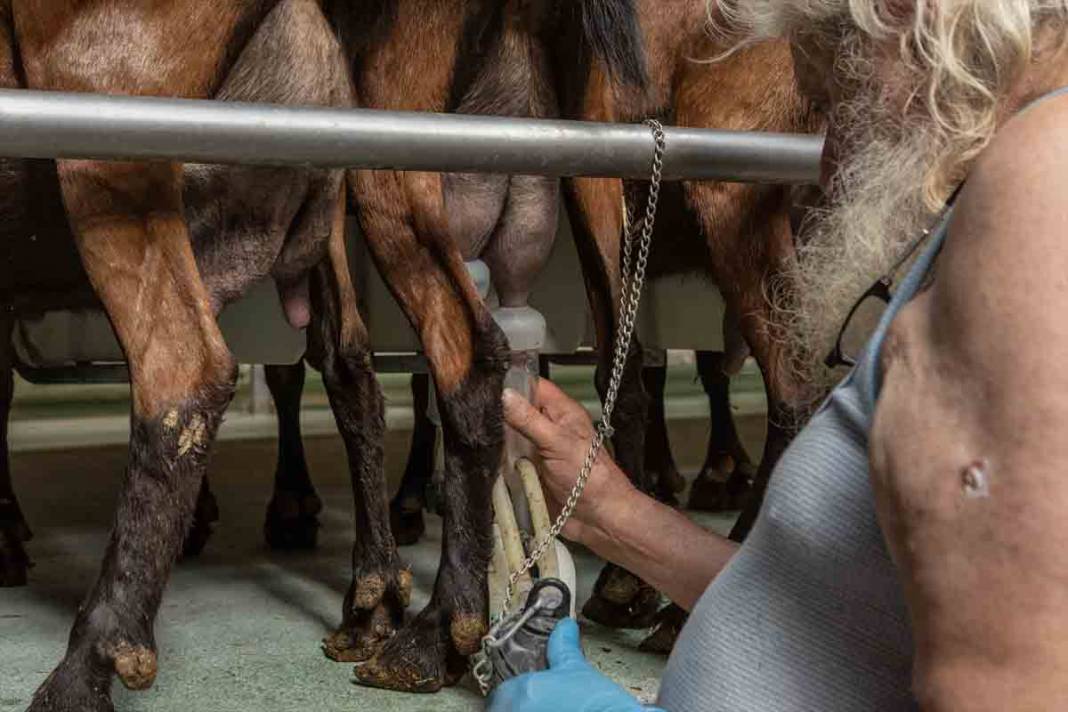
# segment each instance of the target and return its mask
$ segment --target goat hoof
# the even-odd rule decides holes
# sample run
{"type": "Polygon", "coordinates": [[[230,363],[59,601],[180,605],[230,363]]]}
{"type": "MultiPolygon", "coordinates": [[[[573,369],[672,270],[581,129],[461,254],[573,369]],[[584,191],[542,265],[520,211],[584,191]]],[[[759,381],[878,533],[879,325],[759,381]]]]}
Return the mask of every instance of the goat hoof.
{"type": "Polygon", "coordinates": [[[345,598],[342,624],[335,632],[323,639],[322,648],[325,655],[338,662],[363,662],[369,660],[392,638],[403,619],[405,610],[410,600],[412,579],[410,571],[398,566],[395,570],[361,573],[355,577],[345,598]]]}
{"type": "Polygon", "coordinates": [[[675,605],[671,604],[662,609],[657,615],[652,631],[641,643],[638,648],[642,651],[666,655],[670,653],[688,617],[687,612],[675,605]]]}
{"type": "Polygon", "coordinates": [[[265,540],[270,548],[276,550],[307,550],[316,548],[319,526],[318,515],[322,508],[322,502],[315,493],[303,494],[286,491],[276,491],[269,504],[264,527],[265,540]]]}
{"type": "Polygon", "coordinates": [[[734,511],[743,508],[747,499],[755,473],[751,464],[745,461],[737,461],[729,455],[723,455],[715,463],[706,465],[695,480],[690,492],[687,508],[693,511],[716,512],[734,511]]]}
{"type": "Polygon", "coordinates": [[[656,484],[656,490],[659,495],[665,498],[669,497],[674,499],[674,496],[684,491],[687,483],[685,479],[673,465],[661,469],[653,468],[652,475],[656,484]]]}
{"type": "Polygon", "coordinates": [[[480,615],[458,613],[448,614],[431,604],[399,631],[372,659],[354,669],[357,683],[368,686],[406,692],[431,693],[455,684],[462,678],[467,669],[467,657],[477,651],[487,626],[480,615]]]}
{"type": "Polygon", "coordinates": [[[653,493],[656,499],[662,503],[674,508],[679,506],[679,501],[677,495],[678,490],[674,489],[674,485],[667,480],[664,476],[654,472],[649,473],[655,483],[653,493]]]}
{"type": "Polygon", "coordinates": [[[753,484],[757,476],[757,469],[750,461],[739,461],[728,482],[728,488],[729,504],[733,510],[741,510],[746,508],[754,495],[754,488],[753,484]]]}
{"type": "Polygon", "coordinates": [[[690,492],[686,508],[691,511],[695,511],[715,513],[729,511],[730,507],[730,498],[727,492],[727,481],[719,480],[703,471],[694,482],[690,492]]]}
{"type": "Polygon", "coordinates": [[[150,688],[154,682],[158,669],[157,660],[155,652],[142,645],[134,645],[127,643],[121,643],[113,650],[112,655],[115,673],[126,688],[132,690],[142,690],[150,688]]]}
{"type": "Polygon", "coordinates": [[[415,510],[406,509],[400,504],[391,504],[390,511],[390,526],[397,546],[410,546],[418,543],[425,532],[425,522],[422,508],[415,510]]]}
{"type": "Polygon", "coordinates": [[[654,588],[626,570],[608,563],[600,574],[592,595],[583,608],[582,613],[587,619],[609,628],[636,629],[650,628],[653,624],[660,605],[660,595],[654,588]]]}

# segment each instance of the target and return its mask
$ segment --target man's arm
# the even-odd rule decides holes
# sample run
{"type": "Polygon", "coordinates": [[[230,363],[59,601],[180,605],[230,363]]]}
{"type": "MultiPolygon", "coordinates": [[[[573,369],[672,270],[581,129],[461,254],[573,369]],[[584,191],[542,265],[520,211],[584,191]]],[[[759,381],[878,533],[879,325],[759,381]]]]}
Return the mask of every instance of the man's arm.
{"type": "MultiPolygon", "coordinates": [[[[737,549],[735,544],[696,525],[683,515],[636,490],[607,454],[602,452],[595,465],[584,494],[563,533],[568,538],[586,546],[600,556],[635,573],[688,611],[737,549]]],[[[552,515],[556,516],[574,484],[593,435],[593,429],[585,410],[550,382],[542,379],[538,385],[535,407],[515,392],[505,391],[504,410],[507,422],[524,435],[536,446],[540,457],[539,469],[552,515]]]]}
{"type": "Polygon", "coordinates": [[[1067,102],[1055,99],[1012,121],[983,156],[961,196],[932,285],[900,313],[883,348],[884,383],[872,434],[872,474],[880,523],[902,577],[916,644],[914,686],[924,710],[985,710],[1062,709],[1068,706],[1068,179],[1067,102]]]}
{"type": "Polygon", "coordinates": [[[614,502],[606,519],[583,544],[605,559],[623,567],[639,576],[687,611],[691,610],[712,580],[727,564],[737,547],[734,542],[704,529],[679,512],[632,488],[632,496],[614,502]]]}

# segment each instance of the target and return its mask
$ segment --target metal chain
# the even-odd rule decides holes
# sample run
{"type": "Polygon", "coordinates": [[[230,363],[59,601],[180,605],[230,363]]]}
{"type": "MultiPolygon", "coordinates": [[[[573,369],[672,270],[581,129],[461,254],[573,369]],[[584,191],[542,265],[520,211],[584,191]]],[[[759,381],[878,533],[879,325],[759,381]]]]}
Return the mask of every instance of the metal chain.
{"type": "MultiPolygon", "coordinates": [[[[662,178],[663,162],[666,147],[665,132],[660,122],[649,118],[643,123],[651,129],[654,140],[654,152],[645,211],[641,224],[636,257],[634,248],[636,228],[628,206],[624,209],[623,247],[622,251],[620,300],[617,319],[617,330],[609,384],[602,407],[602,414],[578,476],[565,504],[545,537],[536,544],[517,570],[510,575],[504,598],[505,609],[496,618],[503,619],[517,583],[522,576],[530,571],[548,550],[574,512],[587,484],[597,457],[606,440],[612,437],[614,430],[611,425],[611,418],[622,380],[638,313],[653,234],[662,178]]],[[[491,674],[486,646],[492,639],[492,634],[483,638],[483,650],[474,664],[473,673],[484,695],[488,694],[491,674]]]]}
{"type": "Polygon", "coordinates": [[[666,145],[664,129],[658,120],[649,119],[644,122],[652,131],[655,144],[645,214],[642,222],[636,262],[632,271],[634,231],[627,228],[634,224],[629,217],[625,222],[621,271],[621,290],[616,340],[611,374],[602,409],[602,415],[578,476],[565,504],[546,536],[536,544],[517,571],[510,576],[504,601],[511,600],[515,585],[522,576],[530,571],[552,545],[573,513],[589,479],[598,454],[605,441],[612,436],[611,417],[620,386],[638,312],[653,233],[662,177],[663,159],[666,145]]]}

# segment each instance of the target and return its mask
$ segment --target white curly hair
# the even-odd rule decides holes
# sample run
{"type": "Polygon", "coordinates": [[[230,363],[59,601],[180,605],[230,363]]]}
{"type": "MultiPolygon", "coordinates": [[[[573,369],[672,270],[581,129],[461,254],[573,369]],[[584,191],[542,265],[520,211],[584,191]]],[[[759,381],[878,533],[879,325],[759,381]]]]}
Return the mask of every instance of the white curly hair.
{"type": "Polygon", "coordinates": [[[831,124],[841,152],[825,208],[813,215],[800,239],[795,268],[778,290],[780,318],[805,381],[822,381],[821,364],[854,300],[878,277],[891,269],[990,141],[1012,107],[1007,102],[1022,74],[1046,53],[1061,51],[1068,36],[1068,0],[711,0],[710,11],[714,28],[741,43],[776,37],[790,37],[798,48],[816,47],[832,58],[834,79],[848,91],[832,109],[831,124]]]}
{"type": "MultiPolygon", "coordinates": [[[[1068,0],[719,0],[718,8],[727,25],[752,39],[804,35],[831,47],[849,37],[854,49],[889,40],[897,43],[901,65],[911,79],[910,99],[921,103],[926,114],[952,141],[956,150],[952,161],[966,163],[985,147],[997,128],[1006,91],[1035,57],[1035,52],[1050,40],[1064,41],[1064,32],[1042,38],[1044,27],[1064,28],[1068,15],[1068,0]]],[[[944,197],[945,186],[934,176],[931,184],[924,187],[933,205],[944,197]]],[[[849,61],[858,57],[839,56],[839,66],[846,75],[867,65],[849,61]]],[[[954,166],[945,163],[939,172],[951,177],[954,166]]]]}

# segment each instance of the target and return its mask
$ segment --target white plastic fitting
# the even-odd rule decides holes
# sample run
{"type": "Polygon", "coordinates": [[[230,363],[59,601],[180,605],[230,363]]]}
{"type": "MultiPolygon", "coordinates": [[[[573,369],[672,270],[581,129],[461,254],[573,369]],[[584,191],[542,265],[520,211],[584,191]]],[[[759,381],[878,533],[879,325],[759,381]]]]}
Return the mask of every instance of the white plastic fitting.
{"type": "Polygon", "coordinates": [[[500,307],[492,311],[492,316],[503,332],[508,341],[509,347],[512,352],[525,351],[540,351],[545,344],[547,331],[547,324],[543,314],[528,305],[523,307],[500,307]]]}

